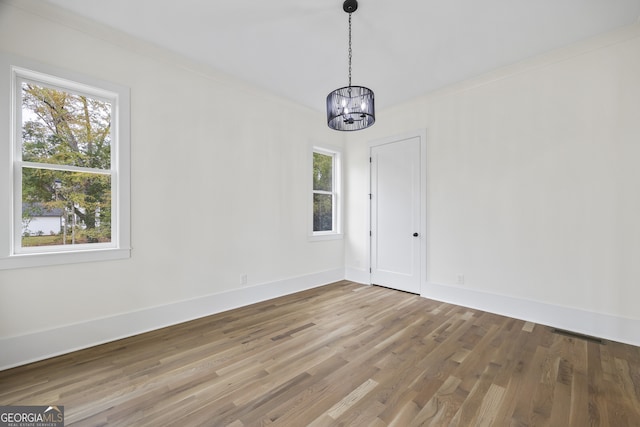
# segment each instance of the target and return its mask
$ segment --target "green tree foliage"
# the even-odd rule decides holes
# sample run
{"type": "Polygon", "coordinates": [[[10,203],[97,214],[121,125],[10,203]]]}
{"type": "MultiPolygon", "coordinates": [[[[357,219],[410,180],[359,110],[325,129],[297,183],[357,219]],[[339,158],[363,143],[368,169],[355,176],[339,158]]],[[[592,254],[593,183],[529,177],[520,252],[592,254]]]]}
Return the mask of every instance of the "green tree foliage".
{"type": "Polygon", "coordinates": [[[315,152],[313,154],[313,187],[314,193],[313,204],[314,208],[313,213],[313,231],[329,231],[333,229],[333,196],[330,194],[333,190],[333,156],[315,152]]]}
{"type": "Polygon", "coordinates": [[[95,171],[70,171],[40,168],[36,165],[25,165],[22,170],[23,220],[27,223],[43,210],[59,209],[66,212],[67,231],[77,237],[75,243],[111,241],[111,188],[110,175],[95,170],[109,172],[111,159],[111,103],[81,95],[28,83],[22,83],[22,157],[24,162],[90,168],[95,171]]]}

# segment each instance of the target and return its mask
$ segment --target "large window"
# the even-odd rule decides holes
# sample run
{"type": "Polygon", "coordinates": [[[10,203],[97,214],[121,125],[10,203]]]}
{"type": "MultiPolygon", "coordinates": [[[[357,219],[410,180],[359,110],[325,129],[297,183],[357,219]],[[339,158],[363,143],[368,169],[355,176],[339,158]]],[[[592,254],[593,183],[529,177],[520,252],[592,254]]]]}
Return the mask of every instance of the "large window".
{"type": "Polygon", "coordinates": [[[128,152],[128,92],[109,83],[106,89],[103,84],[69,79],[59,74],[44,73],[39,70],[14,65],[14,61],[6,61],[12,82],[9,111],[11,135],[8,151],[10,155],[10,190],[2,197],[10,200],[11,211],[3,213],[9,220],[11,227],[0,265],[5,268],[127,257],[129,252],[128,189],[129,169],[128,152]]]}
{"type": "Polygon", "coordinates": [[[315,147],[313,150],[313,165],[312,178],[313,186],[312,190],[313,202],[312,201],[313,209],[312,236],[340,236],[340,202],[339,198],[340,190],[340,159],[339,152],[315,147]]]}

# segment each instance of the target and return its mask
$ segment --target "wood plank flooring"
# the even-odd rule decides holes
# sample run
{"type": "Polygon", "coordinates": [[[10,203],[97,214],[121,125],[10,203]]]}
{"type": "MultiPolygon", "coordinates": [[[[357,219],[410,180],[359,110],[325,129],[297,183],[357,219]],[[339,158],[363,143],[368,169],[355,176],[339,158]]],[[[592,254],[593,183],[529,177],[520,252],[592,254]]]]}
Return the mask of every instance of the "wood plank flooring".
{"type": "Polygon", "coordinates": [[[65,405],[66,426],[321,426],[608,426],[615,427],[640,426],[640,348],[613,342],[601,344],[553,333],[548,327],[431,300],[401,292],[344,281],[55,358],[0,372],[0,405],[65,405]]]}

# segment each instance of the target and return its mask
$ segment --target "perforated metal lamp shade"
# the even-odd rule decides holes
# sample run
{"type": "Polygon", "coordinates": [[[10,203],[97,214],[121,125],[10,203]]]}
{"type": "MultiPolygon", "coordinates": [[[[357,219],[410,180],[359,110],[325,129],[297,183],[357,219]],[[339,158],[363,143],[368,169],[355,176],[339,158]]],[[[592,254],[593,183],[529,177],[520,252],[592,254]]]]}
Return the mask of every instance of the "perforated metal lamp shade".
{"type": "Polygon", "coordinates": [[[332,129],[340,131],[352,131],[364,129],[374,124],[375,120],[375,113],[374,94],[372,90],[368,88],[360,86],[349,86],[333,90],[327,97],[327,124],[332,129]]]}

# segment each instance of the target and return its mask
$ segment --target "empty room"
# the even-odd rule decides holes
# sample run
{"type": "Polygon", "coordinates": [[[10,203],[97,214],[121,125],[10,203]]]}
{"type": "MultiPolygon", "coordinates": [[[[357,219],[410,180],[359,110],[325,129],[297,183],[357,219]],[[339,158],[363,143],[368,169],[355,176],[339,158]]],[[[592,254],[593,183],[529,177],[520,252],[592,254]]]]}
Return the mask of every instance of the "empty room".
{"type": "Polygon", "coordinates": [[[0,0],[0,425],[81,426],[577,426],[640,427],[640,0],[450,0],[347,0],[222,2],[218,0],[0,0]]]}

